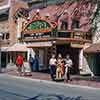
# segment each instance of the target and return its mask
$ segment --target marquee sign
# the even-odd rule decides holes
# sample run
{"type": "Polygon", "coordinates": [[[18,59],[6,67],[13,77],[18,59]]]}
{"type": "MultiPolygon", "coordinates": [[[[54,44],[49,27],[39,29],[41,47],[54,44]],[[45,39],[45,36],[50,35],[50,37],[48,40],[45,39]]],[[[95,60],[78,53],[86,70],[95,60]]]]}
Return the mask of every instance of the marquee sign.
{"type": "Polygon", "coordinates": [[[50,23],[45,20],[35,20],[31,22],[27,25],[26,26],[23,32],[25,33],[23,34],[27,34],[40,33],[44,33],[51,32],[55,27],[56,29],[57,24],[54,22],[55,23],[50,23]]]}

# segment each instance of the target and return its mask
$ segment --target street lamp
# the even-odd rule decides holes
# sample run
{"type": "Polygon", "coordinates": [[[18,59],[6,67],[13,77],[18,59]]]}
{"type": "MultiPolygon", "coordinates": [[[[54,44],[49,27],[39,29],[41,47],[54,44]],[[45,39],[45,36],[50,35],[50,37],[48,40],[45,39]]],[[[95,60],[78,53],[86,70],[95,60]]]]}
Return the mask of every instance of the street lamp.
{"type": "Polygon", "coordinates": [[[1,61],[1,44],[2,36],[3,36],[1,32],[0,34],[0,72],[2,72],[1,61]]]}

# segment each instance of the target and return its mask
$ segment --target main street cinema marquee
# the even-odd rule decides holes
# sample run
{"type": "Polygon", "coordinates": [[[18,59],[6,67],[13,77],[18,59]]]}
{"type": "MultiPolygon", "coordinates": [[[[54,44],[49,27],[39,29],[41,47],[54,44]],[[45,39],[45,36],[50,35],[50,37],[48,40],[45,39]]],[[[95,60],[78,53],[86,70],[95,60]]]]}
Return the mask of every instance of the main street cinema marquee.
{"type": "Polygon", "coordinates": [[[45,36],[49,37],[48,36],[50,37],[51,36],[51,32],[53,32],[57,27],[57,23],[55,22],[50,22],[44,19],[36,19],[34,20],[30,21],[32,22],[26,23],[28,24],[24,26],[26,27],[24,27],[22,32],[24,35],[25,36],[30,36],[35,37],[36,35],[37,38],[42,37],[47,37],[45,36]]]}
{"type": "Polygon", "coordinates": [[[52,39],[56,41],[56,43],[70,43],[71,47],[78,48],[83,48],[84,43],[86,42],[90,42],[91,40],[91,34],[87,32],[82,32],[78,30],[77,31],[73,30],[73,31],[64,30],[62,31],[58,30],[58,24],[56,22],[52,22],[48,19],[44,18],[46,17],[42,18],[41,17],[39,18],[40,17],[32,19],[31,18],[31,22],[30,19],[25,26],[25,23],[22,27],[24,28],[22,28],[22,32],[21,32],[23,36],[24,36],[23,41],[27,41],[26,42],[30,41],[32,42],[36,40],[37,41],[38,39],[38,43],[39,42],[43,40],[47,40],[45,41],[51,40],[52,40],[52,39]],[[65,35],[63,36],[61,35],[60,37],[58,33],[65,35]]]}

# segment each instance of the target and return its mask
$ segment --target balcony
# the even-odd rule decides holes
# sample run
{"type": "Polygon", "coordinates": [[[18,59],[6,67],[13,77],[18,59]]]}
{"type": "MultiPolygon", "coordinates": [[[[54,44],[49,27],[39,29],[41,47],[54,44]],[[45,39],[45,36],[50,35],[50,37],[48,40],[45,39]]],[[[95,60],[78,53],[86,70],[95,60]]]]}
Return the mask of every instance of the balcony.
{"type": "Polygon", "coordinates": [[[65,41],[74,42],[83,42],[81,43],[87,42],[91,42],[91,36],[92,38],[91,33],[87,32],[77,31],[60,31],[58,32],[54,32],[44,33],[40,33],[26,34],[23,36],[23,41],[28,41],[26,42],[31,41],[50,41],[54,40],[58,41],[62,41],[67,42],[65,41]]]}

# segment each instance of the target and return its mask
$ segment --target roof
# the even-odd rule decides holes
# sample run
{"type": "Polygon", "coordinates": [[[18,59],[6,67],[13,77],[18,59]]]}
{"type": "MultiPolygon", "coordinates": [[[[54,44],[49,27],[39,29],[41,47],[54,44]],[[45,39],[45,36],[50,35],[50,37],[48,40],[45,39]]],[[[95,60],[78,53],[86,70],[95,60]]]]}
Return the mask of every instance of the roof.
{"type": "Polygon", "coordinates": [[[96,43],[94,44],[93,44],[89,47],[84,50],[84,53],[100,53],[100,43],[96,43]]]}
{"type": "Polygon", "coordinates": [[[44,0],[19,0],[17,1],[22,1],[27,3],[38,2],[42,2],[44,0]]]}

